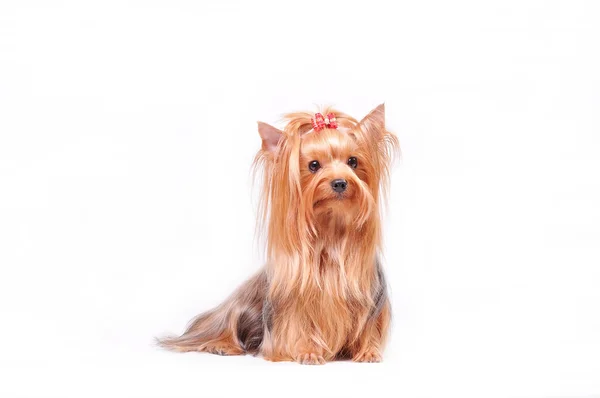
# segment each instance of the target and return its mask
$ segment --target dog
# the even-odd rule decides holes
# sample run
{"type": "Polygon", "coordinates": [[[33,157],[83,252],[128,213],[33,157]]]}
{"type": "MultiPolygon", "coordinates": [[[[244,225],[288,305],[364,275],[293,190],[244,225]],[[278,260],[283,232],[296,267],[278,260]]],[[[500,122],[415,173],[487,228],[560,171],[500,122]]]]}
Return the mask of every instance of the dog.
{"type": "Polygon", "coordinates": [[[259,354],[269,361],[294,361],[304,364],[324,364],[328,361],[348,359],[359,362],[380,362],[388,333],[391,316],[390,302],[380,258],[382,247],[381,209],[387,194],[391,164],[399,148],[397,137],[385,129],[385,104],[380,104],[360,121],[329,107],[316,114],[302,112],[285,115],[286,125],[282,131],[264,122],[258,122],[258,131],[263,144],[255,159],[254,166],[264,177],[259,214],[259,228],[266,232],[266,265],[219,306],[194,318],[181,336],[163,338],[158,341],[162,347],[179,352],[197,351],[225,355],[259,354]]]}

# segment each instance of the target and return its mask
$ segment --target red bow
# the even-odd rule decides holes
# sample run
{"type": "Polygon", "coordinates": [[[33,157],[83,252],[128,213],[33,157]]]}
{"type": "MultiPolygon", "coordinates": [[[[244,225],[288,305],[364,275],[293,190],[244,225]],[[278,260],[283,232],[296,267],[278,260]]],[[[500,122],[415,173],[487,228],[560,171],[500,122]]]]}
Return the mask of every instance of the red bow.
{"type": "Polygon", "coordinates": [[[338,126],[335,115],[334,113],[328,113],[325,118],[321,113],[315,113],[315,119],[311,118],[313,128],[316,132],[320,131],[325,128],[337,129],[338,126]]]}

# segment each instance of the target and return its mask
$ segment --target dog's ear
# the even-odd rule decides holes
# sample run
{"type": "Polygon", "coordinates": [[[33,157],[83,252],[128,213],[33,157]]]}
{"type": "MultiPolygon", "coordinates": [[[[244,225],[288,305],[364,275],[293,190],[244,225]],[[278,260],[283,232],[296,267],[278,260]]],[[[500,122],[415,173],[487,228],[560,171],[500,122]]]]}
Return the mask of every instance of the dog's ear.
{"type": "Polygon", "coordinates": [[[373,138],[378,139],[382,137],[385,132],[385,104],[382,103],[375,108],[361,120],[359,124],[362,130],[368,134],[373,138]]]}
{"type": "Polygon", "coordinates": [[[258,121],[258,131],[260,136],[262,140],[262,150],[269,152],[274,153],[282,136],[282,131],[268,124],[258,121]]]}

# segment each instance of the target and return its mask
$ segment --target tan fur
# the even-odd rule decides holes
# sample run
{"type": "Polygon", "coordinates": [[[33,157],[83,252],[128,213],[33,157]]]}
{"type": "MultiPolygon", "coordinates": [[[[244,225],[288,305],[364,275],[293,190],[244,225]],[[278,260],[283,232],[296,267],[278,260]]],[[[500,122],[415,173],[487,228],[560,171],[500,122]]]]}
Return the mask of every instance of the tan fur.
{"type": "Polygon", "coordinates": [[[286,116],[287,124],[283,132],[263,123],[258,124],[263,143],[254,165],[263,172],[264,180],[259,224],[267,230],[267,264],[258,274],[247,282],[218,308],[198,317],[182,336],[160,341],[163,346],[180,351],[205,351],[222,354],[260,353],[268,360],[320,364],[339,358],[349,357],[356,361],[375,362],[380,361],[389,326],[391,313],[382,271],[377,259],[381,249],[381,227],[380,218],[381,196],[386,194],[391,160],[398,147],[397,138],[385,129],[384,108],[382,104],[360,121],[333,109],[324,109],[322,113],[336,113],[339,129],[312,130],[310,113],[294,113],[286,116]],[[330,182],[335,179],[347,180],[347,189],[342,193],[334,192],[330,182]],[[308,163],[318,160],[322,167],[316,173],[309,170],[308,163]],[[349,157],[358,158],[358,166],[355,170],[347,164],[349,157]]]}

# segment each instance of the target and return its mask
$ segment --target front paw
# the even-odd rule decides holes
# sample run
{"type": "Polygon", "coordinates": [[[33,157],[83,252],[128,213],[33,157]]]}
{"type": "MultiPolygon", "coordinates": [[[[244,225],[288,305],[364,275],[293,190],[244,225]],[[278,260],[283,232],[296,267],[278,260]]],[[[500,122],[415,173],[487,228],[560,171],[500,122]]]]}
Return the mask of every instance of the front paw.
{"type": "Polygon", "coordinates": [[[359,353],[352,358],[352,360],[356,362],[360,362],[377,363],[382,361],[382,357],[378,350],[376,349],[368,349],[370,350],[363,351],[359,353]]]}
{"type": "Polygon", "coordinates": [[[313,353],[303,353],[296,356],[296,362],[306,365],[322,365],[326,363],[325,359],[320,355],[313,353]]]}

